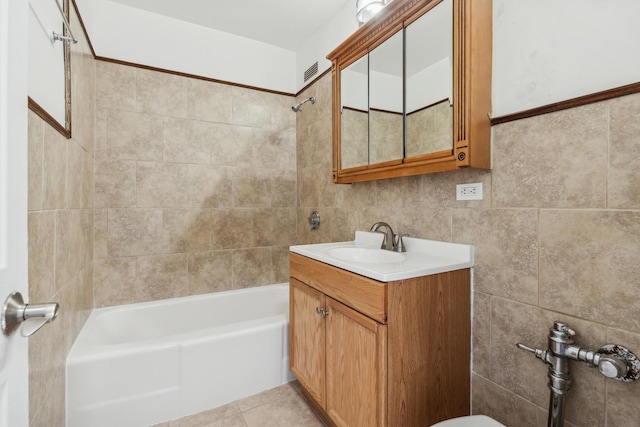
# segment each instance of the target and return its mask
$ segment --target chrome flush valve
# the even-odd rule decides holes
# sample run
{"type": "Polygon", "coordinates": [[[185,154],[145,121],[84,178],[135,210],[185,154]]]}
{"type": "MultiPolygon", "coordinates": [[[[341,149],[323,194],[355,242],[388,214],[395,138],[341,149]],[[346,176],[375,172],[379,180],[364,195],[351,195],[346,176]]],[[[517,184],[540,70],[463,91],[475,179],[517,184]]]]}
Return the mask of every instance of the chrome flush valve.
{"type": "Polygon", "coordinates": [[[572,383],[569,360],[585,361],[589,367],[598,367],[599,372],[606,377],[625,382],[636,381],[640,376],[640,362],[636,355],[623,346],[612,344],[605,345],[596,352],[584,349],[574,344],[575,331],[562,322],[556,320],[553,327],[549,329],[547,350],[532,348],[521,343],[516,344],[518,348],[532,353],[549,366],[547,374],[548,378],[548,386],[551,391],[549,400],[548,427],[564,427],[564,407],[565,397],[572,383]]]}
{"type": "Polygon", "coordinates": [[[636,381],[640,376],[640,361],[636,355],[623,346],[615,344],[608,344],[602,347],[596,352],[573,345],[573,337],[576,333],[564,323],[556,321],[553,328],[549,330],[548,340],[549,348],[545,350],[535,349],[520,343],[516,344],[519,349],[531,352],[537,357],[551,366],[550,370],[564,374],[568,374],[568,367],[561,363],[562,359],[581,361],[586,362],[589,367],[597,367],[600,373],[606,377],[625,382],[636,381]]]}

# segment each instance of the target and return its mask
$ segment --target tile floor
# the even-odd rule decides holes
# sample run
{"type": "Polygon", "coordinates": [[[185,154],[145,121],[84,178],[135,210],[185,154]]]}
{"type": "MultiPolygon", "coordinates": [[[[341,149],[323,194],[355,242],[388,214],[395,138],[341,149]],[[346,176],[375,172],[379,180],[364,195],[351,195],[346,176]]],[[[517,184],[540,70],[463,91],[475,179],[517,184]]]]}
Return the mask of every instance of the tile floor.
{"type": "Polygon", "coordinates": [[[324,425],[299,392],[299,386],[297,382],[292,382],[273,389],[195,415],[159,424],[153,427],[323,427],[324,425]]]}

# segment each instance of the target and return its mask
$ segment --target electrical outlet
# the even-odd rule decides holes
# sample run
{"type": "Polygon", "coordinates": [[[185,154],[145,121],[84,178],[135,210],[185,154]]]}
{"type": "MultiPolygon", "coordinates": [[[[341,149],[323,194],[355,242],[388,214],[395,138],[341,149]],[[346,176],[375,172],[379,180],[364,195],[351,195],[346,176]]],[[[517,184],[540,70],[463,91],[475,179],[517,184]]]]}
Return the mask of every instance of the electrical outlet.
{"type": "Polygon", "coordinates": [[[456,200],[483,200],[483,186],[481,182],[480,183],[476,183],[460,184],[456,185],[456,200]]]}

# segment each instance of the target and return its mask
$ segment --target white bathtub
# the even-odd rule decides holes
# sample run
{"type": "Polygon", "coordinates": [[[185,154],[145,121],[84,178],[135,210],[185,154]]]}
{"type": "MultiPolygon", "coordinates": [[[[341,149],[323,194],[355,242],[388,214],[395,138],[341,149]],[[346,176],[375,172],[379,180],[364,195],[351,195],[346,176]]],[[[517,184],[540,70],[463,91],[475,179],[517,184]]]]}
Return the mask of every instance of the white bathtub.
{"type": "Polygon", "coordinates": [[[67,357],[66,380],[67,427],[148,426],[200,412],[280,385],[294,379],[288,369],[288,283],[211,294],[99,309],[93,311],[67,357]]]}

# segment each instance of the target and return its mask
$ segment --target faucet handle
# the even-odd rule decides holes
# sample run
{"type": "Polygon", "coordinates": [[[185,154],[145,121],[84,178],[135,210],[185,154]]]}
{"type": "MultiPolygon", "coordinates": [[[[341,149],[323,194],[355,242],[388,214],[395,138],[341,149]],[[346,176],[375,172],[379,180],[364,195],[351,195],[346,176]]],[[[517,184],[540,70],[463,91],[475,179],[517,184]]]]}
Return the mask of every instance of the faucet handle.
{"type": "Polygon", "coordinates": [[[406,248],[403,241],[403,237],[407,237],[410,235],[406,234],[401,234],[399,235],[394,235],[393,250],[396,252],[406,252],[406,248]]]}
{"type": "Polygon", "coordinates": [[[516,346],[520,349],[529,352],[533,353],[536,357],[542,360],[543,362],[548,363],[548,350],[544,350],[538,349],[533,348],[521,343],[517,343],[516,346]]]}
{"type": "Polygon", "coordinates": [[[381,249],[385,249],[387,245],[387,235],[385,232],[374,230],[376,231],[372,231],[372,232],[381,234],[383,237],[381,245],[381,249]]]}

